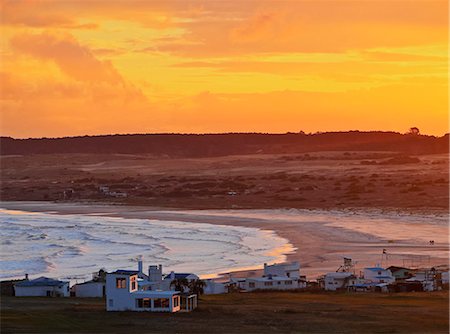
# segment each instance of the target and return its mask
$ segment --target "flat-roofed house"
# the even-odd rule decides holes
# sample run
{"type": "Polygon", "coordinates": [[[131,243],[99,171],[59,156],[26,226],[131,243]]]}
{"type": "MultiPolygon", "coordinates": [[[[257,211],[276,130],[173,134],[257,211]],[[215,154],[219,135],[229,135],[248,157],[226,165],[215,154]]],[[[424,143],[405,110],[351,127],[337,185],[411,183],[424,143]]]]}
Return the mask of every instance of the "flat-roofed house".
{"type": "Polygon", "coordinates": [[[376,267],[372,267],[364,268],[364,279],[366,283],[385,283],[389,284],[395,282],[395,278],[392,274],[392,273],[389,269],[385,269],[377,266],[376,267]]]}
{"type": "Polygon", "coordinates": [[[357,278],[353,273],[349,272],[330,272],[332,273],[327,273],[324,278],[324,286],[325,290],[330,291],[334,291],[338,290],[347,289],[348,287],[357,283],[357,278]]]}
{"type": "Polygon", "coordinates": [[[15,284],[14,288],[15,290],[15,296],[36,296],[59,297],[70,297],[69,282],[56,280],[51,278],[44,277],[40,277],[32,280],[25,280],[15,284]]]}
{"type": "Polygon", "coordinates": [[[269,275],[264,277],[246,278],[244,284],[242,285],[243,289],[247,291],[260,290],[290,290],[297,289],[305,287],[303,283],[299,278],[292,278],[284,276],[275,276],[269,275]]]}
{"type": "Polygon", "coordinates": [[[272,275],[273,276],[281,276],[291,278],[300,278],[300,266],[299,262],[292,262],[288,263],[277,263],[270,265],[266,265],[268,264],[264,263],[264,276],[272,275]]]}
{"type": "Polygon", "coordinates": [[[138,290],[138,271],[124,270],[118,270],[106,275],[106,307],[107,311],[139,311],[162,312],[176,312],[180,311],[180,293],[177,291],[162,291],[138,290]]]}

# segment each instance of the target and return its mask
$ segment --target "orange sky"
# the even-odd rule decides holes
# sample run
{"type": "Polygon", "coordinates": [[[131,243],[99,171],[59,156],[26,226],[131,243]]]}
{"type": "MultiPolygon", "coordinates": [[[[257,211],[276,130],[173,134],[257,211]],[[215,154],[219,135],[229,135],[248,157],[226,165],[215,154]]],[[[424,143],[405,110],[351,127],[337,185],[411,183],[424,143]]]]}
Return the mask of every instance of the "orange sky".
{"type": "Polygon", "coordinates": [[[169,0],[137,1],[46,0],[20,1],[1,1],[1,134],[16,137],[62,136],[92,134],[170,132],[262,132],[358,130],[390,130],[404,132],[411,126],[418,126],[423,133],[441,135],[448,131],[447,1],[413,0],[385,1],[381,0],[249,1],[173,1],[169,0]]]}

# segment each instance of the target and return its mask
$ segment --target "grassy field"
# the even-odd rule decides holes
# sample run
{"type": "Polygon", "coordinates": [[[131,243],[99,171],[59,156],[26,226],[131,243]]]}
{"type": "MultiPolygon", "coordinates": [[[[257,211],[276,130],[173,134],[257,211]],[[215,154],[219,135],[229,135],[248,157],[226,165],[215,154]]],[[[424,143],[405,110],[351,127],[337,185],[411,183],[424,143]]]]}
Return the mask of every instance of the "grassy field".
{"type": "Polygon", "coordinates": [[[278,292],[234,294],[211,296],[202,296],[199,308],[191,313],[168,314],[127,312],[115,313],[105,311],[103,300],[72,298],[62,299],[1,297],[1,333],[160,333],[319,333],[449,333],[448,292],[393,294],[340,294],[318,293],[282,293],[278,292]]]}

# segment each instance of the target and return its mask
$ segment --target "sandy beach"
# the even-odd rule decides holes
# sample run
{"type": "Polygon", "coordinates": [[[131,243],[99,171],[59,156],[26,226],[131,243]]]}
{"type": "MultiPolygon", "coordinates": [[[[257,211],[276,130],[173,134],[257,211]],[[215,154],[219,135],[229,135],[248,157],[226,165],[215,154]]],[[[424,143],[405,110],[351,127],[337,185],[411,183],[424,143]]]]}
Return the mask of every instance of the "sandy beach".
{"type": "MultiPolygon", "coordinates": [[[[250,227],[273,231],[279,236],[287,239],[295,247],[295,251],[285,255],[287,261],[300,261],[302,275],[306,275],[308,279],[314,279],[325,272],[334,271],[338,268],[344,257],[351,257],[356,263],[356,272],[367,266],[379,264],[385,266],[393,265],[413,267],[447,265],[449,253],[447,216],[443,214],[414,214],[393,212],[369,211],[340,211],[279,209],[263,210],[181,210],[134,206],[72,203],[30,202],[1,202],[0,206],[4,209],[63,214],[72,214],[95,215],[128,218],[151,219],[250,227]],[[434,240],[434,245],[429,245],[429,240],[434,240]],[[388,256],[382,256],[384,248],[388,256]]],[[[259,273],[255,270],[243,272],[233,273],[233,276],[251,276],[259,273]]]]}

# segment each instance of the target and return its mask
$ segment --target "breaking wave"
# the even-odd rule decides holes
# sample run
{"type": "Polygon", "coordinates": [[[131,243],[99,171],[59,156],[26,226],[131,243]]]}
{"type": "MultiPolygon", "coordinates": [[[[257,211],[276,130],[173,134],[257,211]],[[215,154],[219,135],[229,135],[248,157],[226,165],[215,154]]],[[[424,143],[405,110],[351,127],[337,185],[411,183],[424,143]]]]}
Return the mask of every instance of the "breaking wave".
{"type": "Polygon", "coordinates": [[[103,267],[107,270],[136,268],[136,257],[143,254],[146,264],[161,264],[169,270],[194,272],[201,275],[206,275],[260,266],[265,262],[285,261],[285,257],[279,249],[286,253],[294,250],[287,240],[270,231],[255,228],[174,221],[165,221],[142,219],[131,219],[86,215],[62,215],[47,213],[30,214],[25,212],[0,209],[0,242],[1,248],[0,279],[22,277],[27,273],[31,275],[45,275],[67,279],[74,278],[87,279],[94,272],[103,267]]]}

